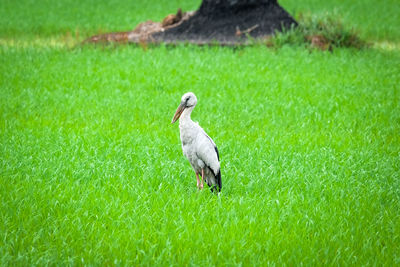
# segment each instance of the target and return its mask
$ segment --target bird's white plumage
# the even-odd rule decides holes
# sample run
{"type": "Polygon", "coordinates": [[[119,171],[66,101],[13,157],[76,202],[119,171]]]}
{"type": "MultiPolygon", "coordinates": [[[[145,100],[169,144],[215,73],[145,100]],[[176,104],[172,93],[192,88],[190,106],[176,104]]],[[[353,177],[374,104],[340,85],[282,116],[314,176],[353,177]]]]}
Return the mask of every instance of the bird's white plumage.
{"type": "Polygon", "coordinates": [[[203,178],[209,186],[215,186],[221,187],[220,174],[220,166],[219,157],[216,146],[214,142],[199,125],[191,120],[190,115],[197,102],[196,96],[192,93],[187,93],[182,98],[181,105],[186,105],[186,107],[183,111],[179,119],[180,136],[182,144],[183,153],[190,163],[196,174],[201,174],[203,169],[204,174],[203,178]]]}
{"type": "Polygon", "coordinates": [[[183,154],[187,157],[195,171],[199,173],[203,167],[209,166],[216,175],[220,169],[220,165],[215,148],[215,144],[212,140],[198,124],[190,120],[191,119],[186,120],[182,118],[179,123],[180,131],[180,135],[182,143],[183,154]]]}

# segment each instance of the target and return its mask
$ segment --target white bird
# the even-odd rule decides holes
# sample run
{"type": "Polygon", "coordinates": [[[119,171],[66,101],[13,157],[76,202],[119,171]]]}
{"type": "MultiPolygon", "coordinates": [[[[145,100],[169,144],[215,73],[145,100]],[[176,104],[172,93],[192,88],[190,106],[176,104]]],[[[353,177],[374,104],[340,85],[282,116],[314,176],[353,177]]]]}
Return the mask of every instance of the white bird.
{"type": "Polygon", "coordinates": [[[193,93],[189,92],[182,96],[181,102],[173,118],[171,123],[175,122],[179,119],[180,136],[182,144],[183,153],[189,161],[196,175],[197,183],[197,187],[201,190],[203,187],[203,181],[204,179],[213,192],[215,191],[220,192],[222,188],[219,155],[218,150],[214,142],[199,125],[199,124],[192,121],[190,115],[198,101],[196,97],[193,93]],[[202,180],[198,179],[201,174],[202,180]]]}

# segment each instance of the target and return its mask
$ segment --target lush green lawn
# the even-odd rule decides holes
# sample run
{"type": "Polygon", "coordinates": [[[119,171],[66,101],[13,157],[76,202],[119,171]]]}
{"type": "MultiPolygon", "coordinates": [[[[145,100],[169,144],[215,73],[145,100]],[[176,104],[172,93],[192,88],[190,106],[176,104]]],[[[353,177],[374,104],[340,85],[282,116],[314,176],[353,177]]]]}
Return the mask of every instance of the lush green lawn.
{"type": "Polygon", "coordinates": [[[35,35],[45,36],[77,32],[86,37],[90,34],[107,31],[120,31],[131,30],[139,23],[149,19],[157,21],[161,21],[168,13],[175,13],[179,6],[184,10],[195,10],[199,5],[201,1],[171,0],[152,1],[126,0],[110,0],[106,1],[88,0],[77,1],[63,0],[58,1],[46,0],[34,1],[36,0],[22,0],[18,1],[8,0],[0,0],[0,37],[12,35],[20,37],[26,35],[30,36],[35,35]]]}
{"type": "Polygon", "coordinates": [[[342,18],[345,24],[355,29],[360,33],[362,37],[370,40],[377,41],[389,40],[399,42],[400,40],[400,18],[398,14],[400,14],[400,2],[397,0],[382,0],[378,1],[372,0],[332,0],[328,1],[314,0],[306,0],[302,1],[290,0],[280,0],[279,2],[293,15],[310,12],[314,14],[321,14],[330,13],[342,18]]]}
{"type": "MultiPolygon", "coordinates": [[[[310,52],[302,48],[286,47],[276,50],[259,46],[242,49],[182,47],[161,47],[145,50],[134,46],[61,48],[41,46],[21,46],[8,43],[0,45],[0,263],[4,265],[62,264],[201,265],[325,264],[386,265],[400,264],[400,94],[400,53],[396,51],[336,49],[332,52],[310,52]],[[181,97],[187,91],[195,92],[200,102],[192,115],[213,138],[219,147],[222,163],[223,192],[218,198],[207,191],[197,192],[195,175],[181,152],[178,126],[169,124],[181,97]]],[[[38,12],[46,13],[43,2],[34,8],[26,23],[17,19],[20,13],[9,15],[9,23],[0,15],[0,36],[11,39],[36,34],[43,39],[79,27],[80,12],[87,12],[92,3],[80,2],[84,10],[63,13],[62,2],[49,2],[48,6],[59,5],[54,14],[54,23],[35,24],[38,12]]],[[[152,9],[151,4],[141,4],[144,10],[131,18],[120,15],[129,8],[117,6],[120,0],[96,7],[97,13],[88,16],[82,30],[119,29],[124,25],[151,17],[160,18],[175,5],[195,7],[199,4],[179,1],[152,9]],[[103,19],[95,14],[108,13],[103,19]],[[120,16],[114,21],[112,13],[120,16]]],[[[360,29],[367,36],[385,37],[386,33],[377,27],[360,29]]],[[[398,32],[389,30],[388,40],[399,40],[398,32]]],[[[4,1],[0,13],[17,3],[4,1]]],[[[285,6],[295,6],[294,1],[282,1],[285,6]]],[[[330,5],[320,3],[321,9],[329,9],[330,5]]],[[[354,17],[363,17],[360,11],[354,17]]]]}

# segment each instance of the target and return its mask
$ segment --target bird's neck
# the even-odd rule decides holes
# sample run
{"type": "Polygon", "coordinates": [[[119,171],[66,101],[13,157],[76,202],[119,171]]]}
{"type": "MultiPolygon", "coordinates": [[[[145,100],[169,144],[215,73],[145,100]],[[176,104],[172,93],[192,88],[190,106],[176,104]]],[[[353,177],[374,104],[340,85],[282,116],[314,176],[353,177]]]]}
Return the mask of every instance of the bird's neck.
{"type": "Polygon", "coordinates": [[[192,121],[190,116],[192,111],[194,107],[189,107],[191,108],[186,108],[182,113],[180,117],[179,123],[182,124],[184,124],[192,121]]]}

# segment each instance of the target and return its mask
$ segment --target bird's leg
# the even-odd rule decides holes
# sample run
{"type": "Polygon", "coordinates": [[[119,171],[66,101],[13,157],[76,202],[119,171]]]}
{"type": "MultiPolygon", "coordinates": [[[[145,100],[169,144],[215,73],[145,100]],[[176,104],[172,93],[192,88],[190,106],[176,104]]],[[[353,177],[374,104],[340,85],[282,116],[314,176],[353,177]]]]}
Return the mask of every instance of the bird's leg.
{"type": "Polygon", "coordinates": [[[204,169],[202,168],[201,180],[200,189],[203,189],[204,173],[204,169]]]}
{"type": "Polygon", "coordinates": [[[199,190],[200,188],[200,182],[199,175],[196,171],[197,186],[199,190]]]}

